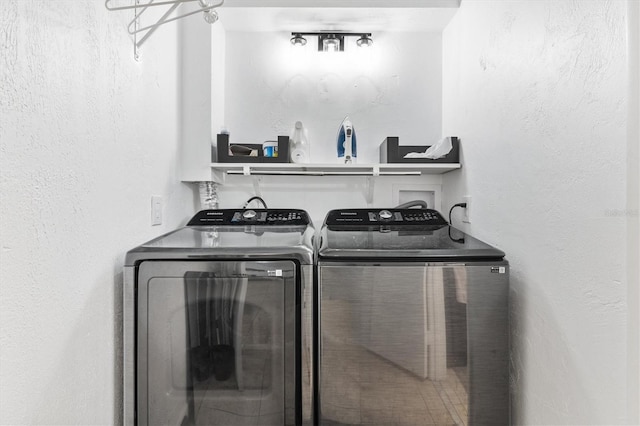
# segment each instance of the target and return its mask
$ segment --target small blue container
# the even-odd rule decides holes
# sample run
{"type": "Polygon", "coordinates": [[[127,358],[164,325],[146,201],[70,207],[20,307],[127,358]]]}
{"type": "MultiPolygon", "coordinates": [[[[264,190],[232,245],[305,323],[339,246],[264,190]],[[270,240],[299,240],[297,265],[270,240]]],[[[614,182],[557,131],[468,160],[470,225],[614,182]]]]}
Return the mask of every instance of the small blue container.
{"type": "Polygon", "coordinates": [[[278,157],[278,142],[276,141],[267,141],[263,143],[263,153],[264,157],[274,157],[272,158],[278,157]]]}

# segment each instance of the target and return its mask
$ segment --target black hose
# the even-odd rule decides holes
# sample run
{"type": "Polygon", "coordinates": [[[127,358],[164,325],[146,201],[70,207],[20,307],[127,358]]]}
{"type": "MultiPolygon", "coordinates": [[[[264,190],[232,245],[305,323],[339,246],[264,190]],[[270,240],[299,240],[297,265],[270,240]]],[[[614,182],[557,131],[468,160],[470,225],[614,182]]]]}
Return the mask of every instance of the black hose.
{"type": "Polygon", "coordinates": [[[266,202],[260,197],[258,196],[254,196],[245,202],[243,209],[246,209],[249,204],[253,201],[256,200],[260,202],[266,210],[267,209],[268,209],[266,202]]]}
{"type": "Polygon", "coordinates": [[[401,209],[410,208],[415,206],[419,206],[424,209],[428,209],[428,205],[427,205],[426,201],[420,200],[414,200],[402,204],[395,207],[397,209],[401,209]]]}

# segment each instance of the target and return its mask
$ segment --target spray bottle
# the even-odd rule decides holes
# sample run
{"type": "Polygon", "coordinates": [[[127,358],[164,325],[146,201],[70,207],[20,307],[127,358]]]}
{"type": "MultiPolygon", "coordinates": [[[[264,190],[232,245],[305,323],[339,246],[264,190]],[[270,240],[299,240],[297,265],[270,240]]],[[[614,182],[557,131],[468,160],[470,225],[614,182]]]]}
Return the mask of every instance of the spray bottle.
{"type": "Polygon", "coordinates": [[[295,124],[294,130],[290,138],[290,155],[292,163],[308,163],[310,160],[309,145],[307,133],[301,121],[297,121],[295,124]]]}

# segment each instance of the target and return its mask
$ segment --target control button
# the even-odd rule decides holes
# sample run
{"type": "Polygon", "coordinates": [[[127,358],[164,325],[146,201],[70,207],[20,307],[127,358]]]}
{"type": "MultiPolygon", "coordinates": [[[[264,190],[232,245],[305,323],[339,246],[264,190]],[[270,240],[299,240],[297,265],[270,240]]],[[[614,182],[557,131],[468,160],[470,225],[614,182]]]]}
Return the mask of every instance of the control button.
{"type": "Polygon", "coordinates": [[[253,210],[246,210],[242,215],[244,219],[252,219],[256,217],[257,213],[253,210]]]}
{"type": "Polygon", "coordinates": [[[383,210],[379,212],[379,215],[381,219],[389,219],[392,217],[392,213],[390,211],[386,210],[383,210]]]}

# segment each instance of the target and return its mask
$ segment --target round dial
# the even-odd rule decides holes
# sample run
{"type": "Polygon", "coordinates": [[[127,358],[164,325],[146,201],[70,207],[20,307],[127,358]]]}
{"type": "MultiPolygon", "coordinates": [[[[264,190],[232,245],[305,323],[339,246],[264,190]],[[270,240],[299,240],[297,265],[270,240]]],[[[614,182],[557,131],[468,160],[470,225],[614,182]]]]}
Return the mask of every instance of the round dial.
{"type": "Polygon", "coordinates": [[[379,217],[382,219],[389,219],[392,217],[392,213],[388,210],[381,210],[379,213],[379,217]]]}
{"type": "Polygon", "coordinates": [[[245,210],[247,211],[243,212],[242,217],[245,219],[252,219],[256,217],[257,213],[253,210],[245,210]]]}

